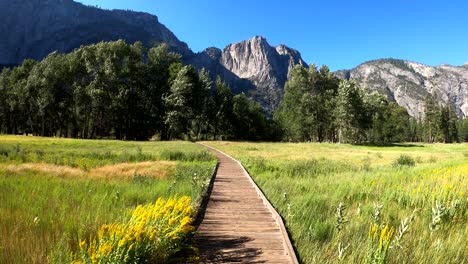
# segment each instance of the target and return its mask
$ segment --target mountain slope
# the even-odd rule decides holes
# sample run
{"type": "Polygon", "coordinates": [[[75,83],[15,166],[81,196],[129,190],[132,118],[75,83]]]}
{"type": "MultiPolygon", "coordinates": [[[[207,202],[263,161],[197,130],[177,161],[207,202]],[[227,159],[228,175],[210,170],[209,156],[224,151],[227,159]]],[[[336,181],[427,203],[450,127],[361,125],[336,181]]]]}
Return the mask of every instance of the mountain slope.
{"type": "Polygon", "coordinates": [[[25,58],[41,59],[56,50],[60,52],[68,52],[79,46],[104,41],[123,39],[130,43],[141,41],[148,45],[164,41],[173,50],[187,56],[192,54],[186,43],[179,41],[176,36],[163,25],[159,23],[157,17],[146,13],[118,10],[109,11],[83,5],[70,0],[0,0],[0,35],[4,37],[0,41],[0,64],[20,64],[25,58]]]}
{"type": "Polygon", "coordinates": [[[198,54],[193,54],[186,43],[179,40],[172,32],[159,22],[157,17],[146,13],[120,10],[104,10],[80,4],[71,0],[0,0],[0,35],[7,36],[0,40],[0,65],[12,65],[19,64],[26,58],[41,60],[53,51],[68,52],[80,46],[105,41],[124,39],[128,43],[142,41],[147,47],[160,42],[166,42],[172,50],[183,55],[184,61],[195,65],[198,69],[205,68],[210,71],[213,77],[219,75],[230,84],[235,93],[244,92],[252,96],[264,106],[267,112],[271,112],[279,103],[282,97],[282,92],[290,69],[296,64],[306,65],[298,51],[282,45],[275,47],[270,46],[264,38],[259,37],[229,45],[222,50],[215,48],[209,48],[198,54]]]}
{"type": "Polygon", "coordinates": [[[209,48],[193,57],[190,62],[199,68],[204,67],[210,71],[213,75],[219,75],[225,80],[237,91],[249,91],[251,95],[265,107],[267,112],[271,112],[279,103],[282,97],[284,84],[287,80],[289,72],[293,66],[299,64],[307,67],[307,64],[303,61],[299,52],[284,45],[280,45],[276,47],[272,47],[264,37],[256,36],[251,39],[228,45],[222,50],[215,48],[209,48]]]}
{"type": "Polygon", "coordinates": [[[424,107],[424,99],[426,95],[431,94],[444,104],[449,103],[454,104],[458,116],[464,117],[468,116],[468,66],[459,66],[443,65],[434,67],[414,62],[392,59],[381,59],[364,63],[349,71],[339,71],[335,73],[339,77],[357,81],[361,86],[376,90],[387,95],[390,99],[395,101],[400,105],[406,108],[411,116],[418,118],[423,117],[424,107]]]}
{"type": "MultiPolygon", "coordinates": [[[[199,69],[204,68],[210,71],[213,77],[219,75],[229,83],[235,93],[245,92],[261,103],[267,112],[271,113],[282,100],[283,88],[292,67],[297,64],[307,66],[299,52],[284,45],[273,47],[262,37],[257,36],[251,39],[228,45],[223,50],[216,48],[210,48],[194,55],[185,42],[181,41],[154,16],[146,13],[118,10],[104,10],[83,5],[70,0],[0,0],[0,35],[5,37],[0,38],[0,70],[3,65],[13,65],[21,63],[25,58],[42,59],[53,51],[68,52],[82,45],[111,40],[123,39],[130,43],[141,41],[149,47],[156,43],[164,42],[168,44],[172,51],[182,54],[185,62],[193,64],[199,69]]],[[[413,117],[422,117],[425,95],[432,94],[444,103],[450,102],[455,105],[459,116],[468,116],[468,65],[459,67],[444,65],[433,67],[413,62],[391,59],[384,59],[364,63],[351,70],[339,71],[335,73],[342,78],[355,79],[361,86],[380,91],[405,108],[413,117]]]]}

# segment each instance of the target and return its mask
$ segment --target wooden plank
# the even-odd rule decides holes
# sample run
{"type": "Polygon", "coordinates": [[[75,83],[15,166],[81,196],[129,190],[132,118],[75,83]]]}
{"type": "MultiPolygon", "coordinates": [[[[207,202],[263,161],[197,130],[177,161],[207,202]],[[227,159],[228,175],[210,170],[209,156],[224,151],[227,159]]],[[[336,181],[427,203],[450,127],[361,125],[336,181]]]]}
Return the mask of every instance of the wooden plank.
{"type": "Polygon", "coordinates": [[[200,251],[201,263],[298,263],[297,259],[286,232],[281,218],[268,201],[250,177],[243,166],[236,160],[217,150],[208,147],[218,158],[218,169],[213,184],[213,188],[207,204],[203,219],[197,231],[196,238],[200,251]]]}

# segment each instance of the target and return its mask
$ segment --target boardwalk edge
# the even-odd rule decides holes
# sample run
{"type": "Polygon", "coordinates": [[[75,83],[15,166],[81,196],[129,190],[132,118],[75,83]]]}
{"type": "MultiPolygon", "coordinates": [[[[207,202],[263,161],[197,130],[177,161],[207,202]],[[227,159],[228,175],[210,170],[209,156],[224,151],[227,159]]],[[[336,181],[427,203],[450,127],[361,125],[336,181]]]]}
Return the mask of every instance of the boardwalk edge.
{"type": "Polygon", "coordinates": [[[276,222],[280,228],[282,234],[283,242],[286,246],[287,252],[293,264],[299,264],[294,248],[290,240],[289,235],[285,226],[282,218],[276,210],[271,204],[262,191],[254,181],[251,176],[241,162],[231,156],[220,150],[202,143],[195,143],[204,147],[218,151],[233,160],[238,163],[244,172],[248,177],[249,180],[253,185],[257,193],[260,197],[264,203],[273,215],[276,222]]]}
{"type": "Polygon", "coordinates": [[[197,230],[200,225],[205,215],[208,202],[211,195],[214,183],[218,169],[219,165],[219,161],[217,161],[212,173],[211,177],[210,182],[207,188],[202,194],[202,198],[198,206],[198,208],[196,208],[197,214],[196,212],[195,218],[193,224],[197,230]]]}

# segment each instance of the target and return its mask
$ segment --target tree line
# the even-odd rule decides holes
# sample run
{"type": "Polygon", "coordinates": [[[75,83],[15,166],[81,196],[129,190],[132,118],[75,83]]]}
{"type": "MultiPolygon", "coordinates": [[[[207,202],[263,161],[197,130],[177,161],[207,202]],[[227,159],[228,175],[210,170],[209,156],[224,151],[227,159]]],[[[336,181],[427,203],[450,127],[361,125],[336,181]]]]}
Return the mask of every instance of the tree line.
{"type": "Polygon", "coordinates": [[[41,136],[52,136],[82,138],[111,138],[133,140],[146,140],[152,137],[163,139],[211,139],[272,140],[270,126],[272,121],[266,119],[259,104],[251,100],[244,94],[233,95],[230,88],[219,77],[215,82],[211,81],[206,70],[197,71],[191,65],[183,65],[180,55],[169,51],[165,44],[146,50],[140,41],[130,46],[121,40],[80,47],[69,54],[52,53],[41,61],[26,60],[19,66],[9,69],[4,69],[0,75],[0,132],[10,134],[31,134],[41,136]]]}
{"type": "Polygon", "coordinates": [[[371,92],[358,86],[354,81],[338,79],[325,65],[318,69],[314,64],[308,68],[298,65],[293,69],[285,86],[285,92],[282,104],[275,113],[274,118],[283,130],[283,139],[289,141],[333,142],[359,144],[365,143],[380,144],[387,144],[395,142],[447,142],[445,143],[468,141],[468,119],[458,119],[452,105],[442,106],[438,104],[434,97],[428,96],[425,102],[424,120],[417,120],[409,116],[406,109],[393,102],[389,101],[385,96],[375,91],[371,92]]]}
{"type": "Polygon", "coordinates": [[[452,107],[438,105],[433,97],[426,98],[425,120],[418,121],[410,117],[405,109],[376,92],[369,92],[351,81],[339,80],[325,65],[318,69],[312,64],[308,69],[298,65],[293,69],[285,86],[284,100],[271,118],[267,118],[260,104],[252,100],[243,93],[234,95],[229,86],[218,77],[215,81],[211,80],[208,72],[203,69],[198,71],[192,66],[183,64],[181,55],[169,51],[165,43],[147,50],[140,41],[130,45],[121,40],[80,47],[69,54],[51,53],[41,61],[25,60],[20,66],[4,69],[0,74],[0,133],[81,138],[111,138],[131,140],[146,140],[151,139],[221,140],[305,141],[384,144],[405,141],[449,142],[468,141],[468,122],[464,119],[457,119],[452,107]]]}

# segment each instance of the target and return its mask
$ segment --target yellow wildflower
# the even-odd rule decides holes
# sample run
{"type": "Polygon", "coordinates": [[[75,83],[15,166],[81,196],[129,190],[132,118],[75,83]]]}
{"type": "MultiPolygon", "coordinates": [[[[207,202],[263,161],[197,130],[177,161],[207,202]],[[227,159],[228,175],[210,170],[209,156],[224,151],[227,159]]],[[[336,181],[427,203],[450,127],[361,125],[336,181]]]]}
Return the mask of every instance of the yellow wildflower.
{"type": "Polygon", "coordinates": [[[378,231],[378,225],[376,224],[371,224],[371,226],[369,232],[369,236],[372,240],[376,239],[378,231]]]}
{"type": "Polygon", "coordinates": [[[99,252],[100,255],[105,256],[109,256],[112,251],[113,247],[114,246],[110,243],[102,243],[104,244],[100,245],[99,252]]]}
{"type": "Polygon", "coordinates": [[[79,246],[81,250],[85,250],[86,248],[86,240],[80,240],[79,245],[79,246]]]}
{"type": "Polygon", "coordinates": [[[393,227],[391,228],[390,229],[388,225],[386,225],[381,232],[379,242],[379,248],[380,252],[382,249],[387,249],[393,237],[394,230],[393,227]]]}

